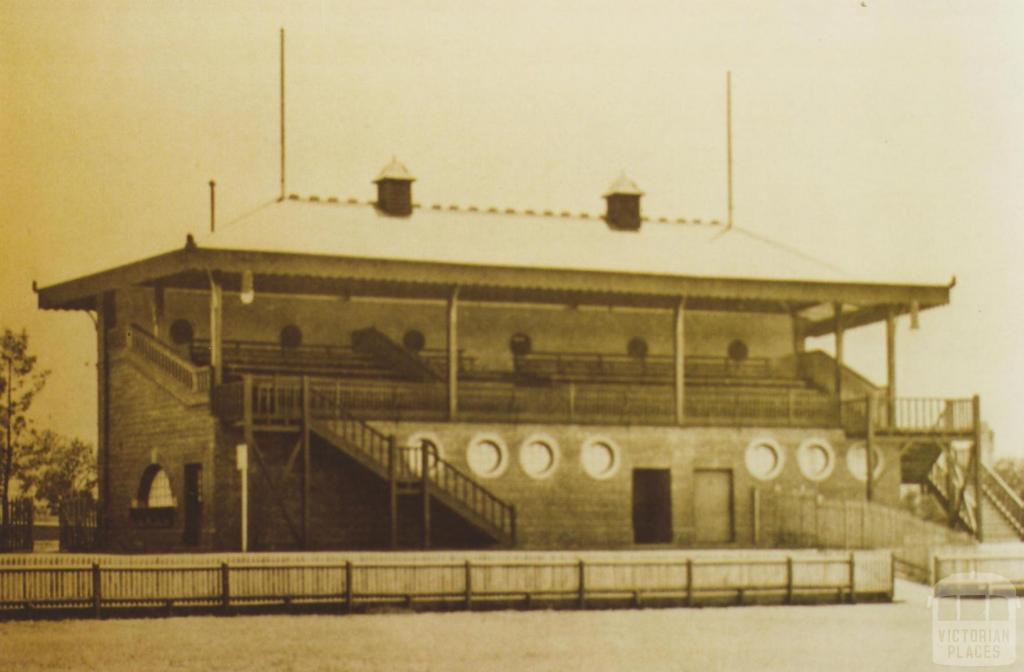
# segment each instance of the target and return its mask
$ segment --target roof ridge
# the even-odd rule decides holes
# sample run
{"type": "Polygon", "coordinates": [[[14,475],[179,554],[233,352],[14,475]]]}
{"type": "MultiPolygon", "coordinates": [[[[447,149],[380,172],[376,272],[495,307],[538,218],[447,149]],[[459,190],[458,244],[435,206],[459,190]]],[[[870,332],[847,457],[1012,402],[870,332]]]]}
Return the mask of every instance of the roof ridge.
{"type": "MultiPolygon", "coordinates": [[[[492,206],[480,206],[473,204],[462,205],[455,203],[445,204],[436,202],[426,206],[419,202],[413,202],[412,209],[439,211],[454,213],[465,213],[559,219],[584,220],[603,220],[603,214],[581,211],[575,213],[567,209],[557,210],[550,208],[539,209],[492,206]]],[[[304,198],[296,193],[292,193],[283,201],[302,204],[345,206],[376,206],[376,199],[343,198],[336,196],[328,196],[323,198],[315,194],[308,195],[304,198]]],[[[722,226],[722,222],[718,218],[682,217],[674,217],[662,215],[643,215],[640,220],[645,223],[654,224],[722,226]]],[[[277,199],[276,203],[281,203],[283,199],[277,199]]]]}

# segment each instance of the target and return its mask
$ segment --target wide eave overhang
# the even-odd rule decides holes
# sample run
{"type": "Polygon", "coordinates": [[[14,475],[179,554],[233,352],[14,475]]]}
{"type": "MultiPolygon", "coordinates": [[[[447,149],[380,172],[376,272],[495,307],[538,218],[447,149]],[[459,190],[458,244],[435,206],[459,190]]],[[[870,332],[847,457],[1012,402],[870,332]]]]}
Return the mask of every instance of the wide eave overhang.
{"type": "MultiPolygon", "coordinates": [[[[432,299],[446,299],[457,286],[461,300],[488,302],[510,302],[673,308],[683,299],[689,309],[787,313],[798,315],[824,305],[844,305],[843,327],[854,327],[885,319],[886,315],[947,305],[952,285],[931,285],[704,277],[563,269],[494,266],[240,250],[186,248],[39,289],[40,309],[95,310],[98,296],[107,291],[135,285],[198,289],[209,287],[210,278],[217,277],[227,291],[238,290],[243,271],[253,272],[256,292],[432,299]]],[[[807,335],[831,332],[836,320],[809,318],[807,335]]]]}

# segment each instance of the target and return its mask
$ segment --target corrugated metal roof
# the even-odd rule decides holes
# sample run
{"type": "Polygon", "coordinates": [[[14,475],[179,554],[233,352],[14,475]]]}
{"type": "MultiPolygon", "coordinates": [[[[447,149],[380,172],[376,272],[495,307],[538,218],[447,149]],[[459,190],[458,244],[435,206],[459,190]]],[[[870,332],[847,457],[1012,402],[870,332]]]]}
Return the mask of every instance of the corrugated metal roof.
{"type": "Polygon", "coordinates": [[[410,217],[391,217],[366,204],[286,201],[270,204],[212,233],[198,233],[195,240],[201,248],[291,253],[494,266],[784,281],[803,280],[846,282],[870,281],[878,279],[859,278],[800,252],[735,227],[727,231],[722,225],[645,222],[639,232],[612,231],[601,218],[508,214],[478,209],[442,210],[418,207],[410,217]]]}

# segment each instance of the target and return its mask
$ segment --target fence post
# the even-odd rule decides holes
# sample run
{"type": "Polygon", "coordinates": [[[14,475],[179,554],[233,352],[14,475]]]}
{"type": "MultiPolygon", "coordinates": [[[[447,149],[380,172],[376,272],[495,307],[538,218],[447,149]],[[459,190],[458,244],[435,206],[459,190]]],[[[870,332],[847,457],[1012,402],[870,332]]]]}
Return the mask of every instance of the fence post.
{"type": "Polygon", "coordinates": [[[585,594],[586,590],[585,575],[585,561],[581,558],[578,563],[578,591],[577,600],[578,608],[582,609],[585,608],[585,594]]]}
{"type": "Polygon", "coordinates": [[[94,562],[91,567],[93,614],[96,619],[101,618],[102,591],[101,572],[99,564],[94,562]]]}
{"type": "Polygon", "coordinates": [[[347,610],[351,611],[353,604],[354,589],[353,584],[353,565],[351,561],[345,561],[345,602],[347,610]]]}
{"type": "Polygon", "coordinates": [[[464,564],[464,597],[465,607],[467,611],[472,609],[472,568],[471,561],[467,559],[464,564]]]}
{"type": "Polygon", "coordinates": [[[693,598],[694,584],[693,562],[692,558],[687,558],[686,563],[686,606],[692,606],[694,602],[693,598]]]}
{"type": "Polygon", "coordinates": [[[849,602],[852,604],[856,602],[855,587],[855,553],[850,551],[849,558],[849,602]]]}
{"type": "Polygon", "coordinates": [[[227,613],[230,607],[230,583],[229,566],[227,562],[223,562],[221,565],[221,605],[224,612],[227,613]]]}
{"type": "Polygon", "coordinates": [[[785,604],[792,604],[793,596],[794,581],[793,560],[792,556],[786,556],[786,587],[785,604]]]}

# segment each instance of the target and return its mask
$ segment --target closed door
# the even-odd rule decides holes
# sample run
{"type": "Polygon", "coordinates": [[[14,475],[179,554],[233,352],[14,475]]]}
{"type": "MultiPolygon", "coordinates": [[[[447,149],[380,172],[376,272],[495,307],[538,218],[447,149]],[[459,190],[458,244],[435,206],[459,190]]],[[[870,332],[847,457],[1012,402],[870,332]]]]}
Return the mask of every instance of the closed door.
{"type": "Polygon", "coordinates": [[[636,544],[653,543],[667,543],[672,541],[671,477],[669,469],[634,469],[633,474],[633,517],[634,539],[636,544]]]}
{"type": "Polygon", "coordinates": [[[185,544],[194,546],[199,545],[201,537],[202,511],[202,465],[197,463],[185,464],[185,516],[184,539],[185,544]]]}
{"type": "Polygon", "coordinates": [[[732,470],[710,469],[708,470],[694,470],[694,511],[697,543],[704,544],[732,543],[734,539],[732,470]]]}

